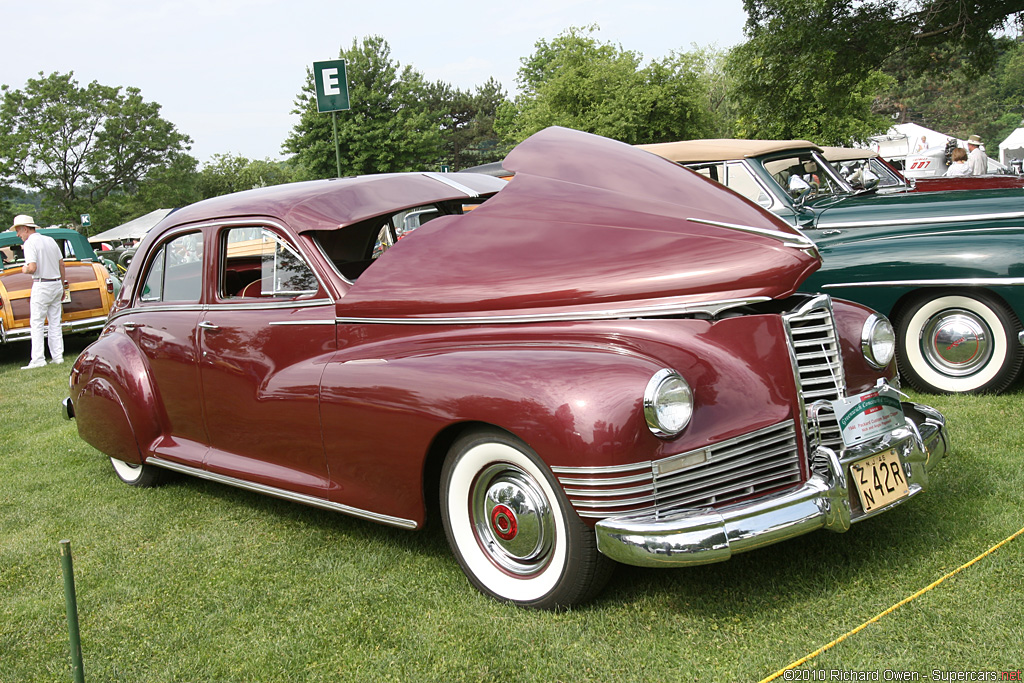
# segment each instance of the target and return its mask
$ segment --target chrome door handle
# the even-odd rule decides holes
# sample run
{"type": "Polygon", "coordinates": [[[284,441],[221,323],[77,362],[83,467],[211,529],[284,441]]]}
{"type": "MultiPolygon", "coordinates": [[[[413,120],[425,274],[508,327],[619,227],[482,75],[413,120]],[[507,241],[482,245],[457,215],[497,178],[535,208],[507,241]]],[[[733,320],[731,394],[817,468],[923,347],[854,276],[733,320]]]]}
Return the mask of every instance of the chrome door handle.
{"type": "Polygon", "coordinates": [[[216,325],[208,321],[203,321],[198,324],[199,328],[207,330],[220,330],[219,326],[216,325]]]}
{"type": "Polygon", "coordinates": [[[138,329],[144,325],[134,322],[126,322],[121,325],[127,330],[134,330],[138,329]]]}

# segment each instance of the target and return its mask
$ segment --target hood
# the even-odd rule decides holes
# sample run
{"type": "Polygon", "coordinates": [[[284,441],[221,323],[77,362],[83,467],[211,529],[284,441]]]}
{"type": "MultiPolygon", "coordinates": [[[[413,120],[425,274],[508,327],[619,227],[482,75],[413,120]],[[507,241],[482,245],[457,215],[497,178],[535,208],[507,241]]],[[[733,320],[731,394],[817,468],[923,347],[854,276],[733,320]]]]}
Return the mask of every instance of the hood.
{"type": "Polygon", "coordinates": [[[630,309],[668,309],[718,302],[788,297],[821,264],[815,248],[801,233],[753,203],[718,184],[666,160],[623,143],[565,128],[549,128],[528,138],[510,153],[502,165],[516,175],[497,195],[466,215],[437,218],[401,240],[367,270],[339,303],[339,315],[417,318],[523,314],[549,315],[573,310],[594,312],[630,309]]]}
{"type": "MultiPolygon", "coordinates": [[[[817,214],[814,227],[820,230],[843,230],[851,228],[871,228],[864,231],[865,236],[877,237],[881,234],[934,229],[972,229],[997,226],[1004,222],[1019,225],[1024,216],[1024,188],[970,191],[940,192],[925,192],[850,196],[839,200],[830,200],[808,205],[817,214]]],[[[817,242],[825,243],[830,239],[816,232],[811,235],[817,242]]],[[[841,238],[845,243],[851,236],[847,233],[841,238]]]]}

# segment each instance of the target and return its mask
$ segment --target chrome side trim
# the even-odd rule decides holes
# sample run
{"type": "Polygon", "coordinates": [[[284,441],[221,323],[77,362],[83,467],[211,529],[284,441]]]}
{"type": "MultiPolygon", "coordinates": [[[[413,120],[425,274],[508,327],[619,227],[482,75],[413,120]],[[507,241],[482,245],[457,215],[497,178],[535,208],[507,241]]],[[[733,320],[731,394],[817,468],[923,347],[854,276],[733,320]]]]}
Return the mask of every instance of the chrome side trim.
{"type": "Polygon", "coordinates": [[[333,306],[335,303],[331,298],[320,298],[320,299],[301,301],[287,300],[246,303],[216,303],[208,305],[207,311],[240,310],[270,310],[284,308],[292,309],[295,308],[309,308],[333,306]]]}
{"type": "Polygon", "coordinates": [[[293,492],[199,469],[185,465],[164,460],[157,456],[151,456],[146,459],[145,463],[199,478],[278,498],[348,515],[375,522],[407,529],[416,529],[418,525],[415,521],[360,509],[308,495],[293,492]]]}
{"type": "Polygon", "coordinates": [[[792,235],[772,230],[750,226],[693,218],[686,218],[691,222],[715,226],[768,237],[782,242],[784,246],[801,249],[812,249],[816,247],[815,243],[801,233],[797,235],[792,235]]]}
{"type": "Polygon", "coordinates": [[[433,179],[449,186],[459,191],[464,193],[471,198],[478,198],[480,194],[468,187],[452,179],[438,173],[430,172],[425,172],[421,174],[433,179]]]}
{"type": "Polygon", "coordinates": [[[355,317],[337,317],[336,322],[350,324],[448,325],[514,324],[552,322],[601,320],[658,316],[696,314],[700,313],[715,316],[727,309],[769,301],[772,297],[753,297],[748,299],[739,299],[705,302],[672,306],[615,309],[590,312],[586,311],[578,312],[489,316],[397,318],[355,317]]]}
{"type": "MultiPolygon", "coordinates": [[[[834,228],[874,227],[896,225],[923,225],[949,223],[962,223],[995,220],[1011,220],[1024,218],[1024,212],[1010,212],[1006,213],[978,214],[972,215],[931,217],[897,220],[881,220],[871,221],[820,223],[816,226],[820,229],[834,228]]],[[[1003,228],[1013,230],[1018,230],[1021,228],[1003,228]]]]}
{"type": "Polygon", "coordinates": [[[821,285],[821,289],[829,289],[851,287],[900,286],[939,287],[950,286],[970,286],[974,287],[987,286],[1015,286],[1024,285],[1024,278],[978,278],[938,279],[926,280],[922,279],[910,280],[895,280],[835,283],[821,285]]]}

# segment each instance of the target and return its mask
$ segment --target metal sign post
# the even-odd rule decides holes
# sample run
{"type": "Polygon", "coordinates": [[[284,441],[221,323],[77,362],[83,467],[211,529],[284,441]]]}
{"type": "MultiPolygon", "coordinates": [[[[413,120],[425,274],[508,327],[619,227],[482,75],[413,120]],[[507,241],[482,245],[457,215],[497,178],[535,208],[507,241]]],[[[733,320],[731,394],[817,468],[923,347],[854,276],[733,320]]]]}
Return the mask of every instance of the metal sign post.
{"type": "Polygon", "coordinates": [[[336,154],[337,176],[341,177],[340,155],[337,132],[337,112],[350,109],[347,80],[346,59],[314,62],[313,67],[318,113],[332,113],[334,144],[336,154]]]}

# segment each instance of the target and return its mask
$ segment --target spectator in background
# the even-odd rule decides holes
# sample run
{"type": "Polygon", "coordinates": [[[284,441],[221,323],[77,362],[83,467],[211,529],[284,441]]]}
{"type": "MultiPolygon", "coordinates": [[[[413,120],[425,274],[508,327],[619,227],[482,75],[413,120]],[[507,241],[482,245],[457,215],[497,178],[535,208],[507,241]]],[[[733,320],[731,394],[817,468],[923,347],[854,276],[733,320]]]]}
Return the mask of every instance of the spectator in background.
{"type": "Polygon", "coordinates": [[[972,175],[972,170],[968,162],[968,153],[963,147],[956,147],[953,151],[951,157],[951,163],[945,174],[947,176],[967,176],[972,175]]]}
{"type": "Polygon", "coordinates": [[[31,275],[33,280],[30,296],[30,316],[31,358],[29,364],[21,369],[33,369],[45,366],[44,334],[47,339],[52,363],[58,364],[63,362],[63,343],[61,319],[66,277],[65,267],[60,248],[52,238],[36,233],[38,227],[29,215],[17,215],[12,227],[23,242],[25,262],[21,272],[31,275]]]}
{"type": "Polygon", "coordinates": [[[971,170],[971,175],[977,176],[986,174],[988,169],[988,160],[987,156],[981,149],[982,142],[980,136],[976,135],[971,135],[968,139],[967,145],[969,150],[968,159],[968,164],[971,170]]]}

